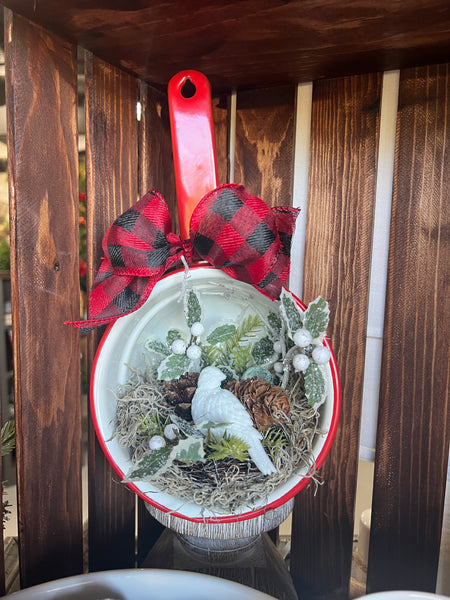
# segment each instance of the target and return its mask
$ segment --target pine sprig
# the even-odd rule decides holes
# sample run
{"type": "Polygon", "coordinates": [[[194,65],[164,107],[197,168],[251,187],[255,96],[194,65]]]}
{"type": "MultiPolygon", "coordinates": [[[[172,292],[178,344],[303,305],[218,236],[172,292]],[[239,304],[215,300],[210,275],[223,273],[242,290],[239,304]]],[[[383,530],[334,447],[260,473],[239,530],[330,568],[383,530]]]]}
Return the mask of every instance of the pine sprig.
{"type": "Polygon", "coordinates": [[[1,456],[7,455],[13,451],[15,447],[15,426],[12,421],[8,421],[4,423],[1,429],[1,456]]]}
{"type": "Polygon", "coordinates": [[[231,457],[243,462],[248,459],[248,452],[249,446],[242,440],[232,435],[225,433],[223,437],[217,437],[211,433],[207,444],[208,458],[214,460],[219,460],[231,457]]]}

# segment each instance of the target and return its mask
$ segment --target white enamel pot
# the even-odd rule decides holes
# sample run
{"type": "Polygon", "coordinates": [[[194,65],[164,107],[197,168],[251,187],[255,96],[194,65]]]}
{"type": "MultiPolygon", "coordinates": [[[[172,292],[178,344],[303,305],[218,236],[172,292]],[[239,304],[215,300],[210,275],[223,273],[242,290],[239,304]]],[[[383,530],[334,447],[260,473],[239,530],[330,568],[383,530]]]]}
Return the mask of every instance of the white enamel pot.
{"type": "MultiPolygon", "coordinates": [[[[151,336],[164,340],[168,329],[182,329],[186,327],[183,306],[179,299],[185,273],[181,270],[168,274],[157,283],[145,304],[136,311],[120,318],[108,327],[97,350],[91,381],[91,409],[96,432],[103,451],[119,477],[123,479],[132,467],[128,449],[120,446],[114,434],[114,423],[117,400],[116,389],[127,381],[129,374],[128,364],[137,368],[142,364],[144,342],[151,336]]],[[[305,466],[263,499],[259,505],[246,508],[234,514],[217,514],[199,505],[158,489],[149,482],[126,482],[127,486],[145,501],[151,514],[166,526],[182,534],[211,539],[225,539],[246,538],[272,529],[280,524],[291,512],[295,495],[311,480],[311,474],[305,466]]],[[[189,283],[202,298],[202,322],[206,331],[221,323],[238,323],[245,315],[256,311],[264,315],[274,310],[276,302],[250,285],[236,280],[204,263],[191,265],[189,283]]],[[[324,369],[326,384],[326,400],[320,407],[319,429],[325,433],[316,435],[312,445],[312,453],[316,469],[320,467],[329,451],[336,432],[340,409],[340,391],[338,371],[334,355],[327,339],[322,343],[331,350],[331,359],[324,369]]],[[[180,89],[184,78],[191,78],[198,89],[204,89],[204,76],[194,71],[176,76],[175,92],[172,86],[172,95],[180,89]]],[[[187,159],[182,148],[183,128],[177,132],[173,127],[171,135],[179,141],[174,146],[174,154],[180,158],[177,177],[179,183],[182,165],[187,159]]],[[[215,161],[212,167],[206,167],[206,192],[215,187],[215,161]]],[[[214,144],[212,140],[212,120],[210,116],[205,119],[206,137],[210,139],[207,154],[214,154],[214,144]]],[[[195,195],[200,190],[189,190],[189,181],[184,180],[185,190],[176,194],[195,195]]],[[[297,299],[298,306],[305,311],[305,306],[297,299]]],[[[195,177],[193,186],[199,186],[195,177]]]]}

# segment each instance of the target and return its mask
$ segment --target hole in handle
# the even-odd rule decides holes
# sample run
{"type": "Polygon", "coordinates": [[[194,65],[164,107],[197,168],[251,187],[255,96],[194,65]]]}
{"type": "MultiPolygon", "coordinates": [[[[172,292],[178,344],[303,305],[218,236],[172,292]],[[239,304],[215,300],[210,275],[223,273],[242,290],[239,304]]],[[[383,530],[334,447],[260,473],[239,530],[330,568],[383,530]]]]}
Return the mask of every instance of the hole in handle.
{"type": "Polygon", "coordinates": [[[181,94],[185,99],[189,99],[193,97],[196,93],[197,89],[195,85],[191,80],[192,79],[187,78],[181,88],[181,94]]]}

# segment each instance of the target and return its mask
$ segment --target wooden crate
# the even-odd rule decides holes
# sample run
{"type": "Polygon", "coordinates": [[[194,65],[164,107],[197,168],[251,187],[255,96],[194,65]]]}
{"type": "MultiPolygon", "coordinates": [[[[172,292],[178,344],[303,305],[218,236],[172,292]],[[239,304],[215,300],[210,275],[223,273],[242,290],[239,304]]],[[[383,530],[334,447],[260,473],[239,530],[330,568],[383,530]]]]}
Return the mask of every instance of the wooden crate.
{"type": "MultiPolygon", "coordinates": [[[[210,78],[215,91],[214,108],[220,183],[232,177],[271,205],[301,204],[304,239],[294,244],[292,280],[306,302],[320,294],[329,300],[332,312],[329,333],[341,372],[343,404],[335,445],[321,470],[323,486],[311,485],[297,496],[293,515],[291,573],[301,598],[348,598],[353,541],[353,528],[372,262],[381,186],[389,186],[389,176],[381,173],[380,138],[386,135],[380,115],[387,70],[400,70],[393,143],[393,182],[387,216],[390,232],[379,401],[368,590],[413,589],[434,591],[438,564],[450,434],[448,391],[449,288],[449,38],[450,8],[445,1],[392,3],[304,2],[159,2],[146,9],[137,2],[96,4],[80,0],[39,3],[4,1],[11,235],[11,266],[14,344],[20,573],[23,587],[81,572],[83,567],[82,458],[79,333],[63,323],[79,316],[78,251],[77,44],[85,49],[88,276],[90,285],[101,256],[101,239],[111,222],[151,187],[163,192],[175,217],[175,194],[165,87],[171,75],[184,68],[198,68],[210,78]],[[136,102],[142,105],[142,121],[136,119],[136,102]]],[[[132,568],[160,533],[160,527],[114,476],[90,428],[89,437],[89,569],[132,568]],[[137,558],[135,550],[135,520],[138,524],[137,558]]],[[[88,335],[88,362],[90,366],[101,334],[88,335]]]]}

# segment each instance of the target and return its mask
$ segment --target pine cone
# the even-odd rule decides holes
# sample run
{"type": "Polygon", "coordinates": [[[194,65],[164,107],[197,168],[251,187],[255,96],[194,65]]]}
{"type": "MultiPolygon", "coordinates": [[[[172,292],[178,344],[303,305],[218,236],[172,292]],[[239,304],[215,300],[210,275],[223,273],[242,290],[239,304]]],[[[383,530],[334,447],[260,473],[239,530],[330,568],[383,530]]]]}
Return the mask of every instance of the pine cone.
{"type": "Polygon", "coordinates": [[[191,402],[197,387],[198,377],[198,373],[193,372],[189,373],[186,373],[179,378],[163,382],[163,386],[162,390],[165,400],[171,405],[175,407],[175,413],[181,417],[188,421],[192,420],[191,413],[191,402]]]}
{"type": "Polygon", "coordinates": [[[265,431],[272,426],[278,426],[281,421],[285,420],[290,411],[289,397],[281,387],[272,385],[262,378],[256,378],[239,381],[232,381],[228,383],[226,387],[240,400],[247,409],[253,421],[256,428],[261,431],[265,431]]]}

